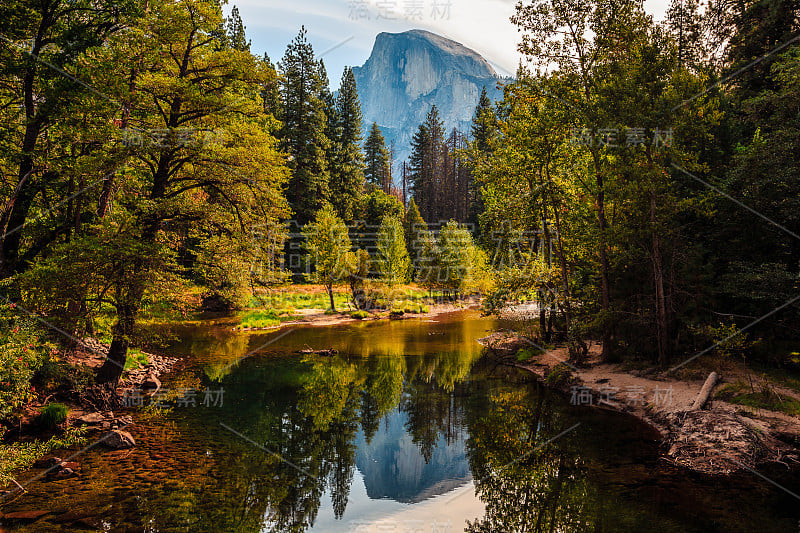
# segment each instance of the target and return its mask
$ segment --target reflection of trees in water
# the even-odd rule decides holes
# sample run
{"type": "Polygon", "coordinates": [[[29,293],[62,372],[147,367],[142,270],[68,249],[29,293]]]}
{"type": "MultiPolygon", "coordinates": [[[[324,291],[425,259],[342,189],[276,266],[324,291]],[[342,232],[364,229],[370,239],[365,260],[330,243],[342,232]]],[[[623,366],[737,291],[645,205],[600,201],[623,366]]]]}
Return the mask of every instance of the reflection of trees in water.
{"type": "Polygon", "coordinates": [[[575,435],[566,435],[559,440],[558,446],[541,446],[567,427],[558,406],[549,401],[544,394],[531,394],[529,387],[508,391],[493,391],[488,395],[489,407],[468,415],[470,430],[468,453],[478,496],[487,504],[485,516],[469,524],[468,532],[485,532],[510,531],[518,532],[573,531],[589,531],[595,526],[586,514],[588,487],[579,456],[569,452],[569,439],[575,435]]]}
{"type": "MultiPolygon", "coordinates": [[[[355,469],[357,431],[362,429],[367,440],[373,438],[386,414],[399,406],[408,417],[406,428],[428,461],[437,441],[442,437],[450,444],[462,430],[466,389],[459,381],[467,375],[474,356],[450,353],[423,356],[371,356],[350,361],[346,357],[314,358],[291,362],[246,360],[231,369],[222,382],[225,392],[225,412],[212,414],[257,444],[281,457],[284,461],[235,435],[227,434],[208,436],[222,441],[205,444],[210,454],[206,459],[199,454],[194,461],[207,460],[207,470],[178,487],[168,498],[163,494],[149,502],[151,524],[166,528],[189,523],[192,531],[303,532],[316,522],[323,495],[329,491],[335,518],[341,518],[346,510],[355,469]],[[184,502],[172,505],[167,500],[184,502]]],[[[205,420],[203,424],[214,425],[218,422],[205,420]]]]}

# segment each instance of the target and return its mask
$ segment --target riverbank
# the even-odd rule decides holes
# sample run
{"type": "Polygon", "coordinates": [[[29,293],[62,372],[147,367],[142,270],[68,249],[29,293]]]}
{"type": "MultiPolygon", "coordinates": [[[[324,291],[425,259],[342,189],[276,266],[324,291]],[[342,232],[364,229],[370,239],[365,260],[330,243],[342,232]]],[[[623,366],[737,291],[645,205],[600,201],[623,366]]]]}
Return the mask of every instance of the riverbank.
{"type": "Polygon", "coordinates": [[[482,340],[488,350],[507,363],[531,372],[546,385],[569,396],[571,404],[592,408],[609,409],[629,414],[652,426],[661,434],[661,460],[695,472],[715,476],[724,476],[744,470],[774,470],[787,472],[800,470],[800,417],[784,412],[734,403],[725,400],[745,382],[755,394],[774,395],[786,402],[800,399],[800,393],[790,387],[771,382],[730,360],[709,359],[704,364],[695,364],[691,370],[671,374],[647,367],[634,368],[600,362],[601,345],[591,342],[587,363],[579,368],[567,364],[567,349],[562,347],[538,353],[527,359],[518,356],[519,350],[526,350],[525,354],[532,353],[529,343],[514,333],[499,333],[482,340]],[[713,369],[720,374],[721,380],[704,408],[692,408],[708,374],[713,369]]]}
{"type": "Polygon", "coordinates": [[[475,307],[480,301],[476,298],[467,298],[459,302],[451,303],[426,305],[427,312],[418,312],[414,310],[386,310],[366,311],[359,317],[354,317],[352,311],[344,311],[336,313],[332,313],[321,308],[313,308],[297,310],[295,314],[301,316],[296,319],[284,321],[276,325],[265,327],[234,327],[234,331],[249,332],[277,331],[286,327],[299,325],[322,326],[330,326],[358,322],[363,322],[381,320],[395,320],[408,319],[431,318],[444,314],[461,311],[475,307]]]}

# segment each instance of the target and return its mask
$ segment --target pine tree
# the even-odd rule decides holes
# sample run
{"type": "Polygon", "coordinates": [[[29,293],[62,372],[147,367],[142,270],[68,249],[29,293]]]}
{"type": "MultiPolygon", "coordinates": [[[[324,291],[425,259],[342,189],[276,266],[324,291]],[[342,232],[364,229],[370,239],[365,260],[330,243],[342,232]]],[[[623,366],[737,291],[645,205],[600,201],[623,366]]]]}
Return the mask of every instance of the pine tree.
{"type": "Polygon", "coordinates": [[[677,52],[679,65],[689,67],[695,66],[704,59],[705,53],[703,49],[704,43],[702,37],[703,23],[699,8],[699,0],[673,0],[666,14],[666,24],[676,41],[678,46],[677,52]]]}
{"type": "Polygon", "coordinates": [[[263,85],[263,89],[261,93],[263,104],[264,113],[280,119],[281,111],[280,84],[280,80],[274,65],[265,51],[263,58],[263,62],[267,75],[266,80],[263,85]]]}
{"type": "Polygon", "coordinates": [[[361,150],[361,142],[363,138],[361,128],[362,116],[355,79],[351,68],[345,67],[338,95],[335,103],[336,133],[335,151],[330,184],[331,201],[342,218],[347,221],[352,221],[355,215],[356,203],[363,191],[364,179],[364,156],[361,150]]]}
{"type": "Polygon", "coordinates": [[[324,70],[314,56],[313,48],[306,38],[307,30],[303,27],[292,43],[288,46],[280,67],[284,77],[281,88],[282,108],[281,118],[282,124],[281,136],[284,150],[291,156],[292,177],[287,192],[287,197],[294,211],[299,224],[303,224],[312,219],[315,213],[328,198],[329,175],[326,154],[330,147],[330,142],[325,133],[327,129],[327,118],[325,112],[325,103],[322,98],[324,83],[324,70]]]}
{"type": "Polygon", "coordinates": [[[419,126],[418,130],[412,139],[411,170],[411,184],[412,194],[417,201],[422,215],[426,220],[435,220],[441,217],[437,197],[443,194],[439,182],[441,178],[440,171],[446,149],[444,141],[444,127],[435,104],[427,114],[425,122],[419,126]]]}
{"type": "Polygon", "coordinates": [[[364,147],[366,157],[365,176],[367,182],[377,187],[383,188],[386,180],[385,175],[389,166],[389,153],[385,145],[385,140],[378,125],[373,123],[366,141],[364,147]]]}
{"type": "Polygon", "coordinates": [[[245,28],[238,9],[234,4],[231,11],[231,15],[226,19],[225,30],[228,45],[235,50],[249,52],[250,50],[250,41],[246,40],[245,28]]]}
{"type": "MultiPolygon", "coordinates": [[[[473,170],[487,164],[490,155],[497,141],[498,134],[497,117],[495,111],[484,87],[475,110],[472,121],[471,132],[472,139],[469,146],[470,156],[469,164],[473,170]]],[[[479,215],[485,210],[481,189],[482,184],[478,179],[473,179],[470,184],[469,191],[469,203],[467,220],[475,228],[479,228],[479,215]]]]}

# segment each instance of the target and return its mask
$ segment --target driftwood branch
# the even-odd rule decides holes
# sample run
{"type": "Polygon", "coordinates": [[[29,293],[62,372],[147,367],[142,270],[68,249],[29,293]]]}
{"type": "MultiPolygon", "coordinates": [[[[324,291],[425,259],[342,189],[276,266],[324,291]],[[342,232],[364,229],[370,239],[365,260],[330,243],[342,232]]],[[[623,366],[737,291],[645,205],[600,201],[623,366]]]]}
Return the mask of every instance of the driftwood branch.
{"type": "Polygon", "coordinates": [[[692,411],[702,409],[709,399],[711,394],[719,379],[717,372],[711,372],[700,391],[691,408],[692,411]]]}

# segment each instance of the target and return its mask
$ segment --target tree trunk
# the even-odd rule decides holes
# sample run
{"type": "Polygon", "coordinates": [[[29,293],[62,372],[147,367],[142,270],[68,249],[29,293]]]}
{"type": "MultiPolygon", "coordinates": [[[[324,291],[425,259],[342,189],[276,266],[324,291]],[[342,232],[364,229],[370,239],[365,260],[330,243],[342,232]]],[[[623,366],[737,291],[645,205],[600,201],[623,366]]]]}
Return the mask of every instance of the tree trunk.
{"type": "Polygon", "coordinates": [[[126,361],[131,337],[134,331],[135,322],[138,309],[137,306],[128,304],[120,304],[117,308],[117,322],[113,329],[113,337],[106,360],[102,366],[97,370],[97,382],[100,384],[117,384],[123,372],[126,361]]]}
{"type": "Polygon", "coordinates": [[[601,272],[601,306],[604,316],[601,332],[602,351],[601,358],[605,361],[611,361],[614,356],[613,336],[608,314],[610,310],[610,283],[609,278],[610,266],[607,249],[606,234],[608,226],[605,213],[604,179],[601,173],[599,158],[599,154],[593,150],[593,154],[597,192],[595,196],[599,231],[599,253],[601,272]]]}
{"type": "Polygon", "coordinates": [[[334,301],[334,297],[332,287],[332,285],[328,285],[327,288],[329,296],[331,306],[331,310],[335,312],[336,310],[334,301]]]}
{"type": "Polygon", "coordinates": [[[655,194],[651,192],[650,201],[652,232],[653,260],[653,277],[655,293],[657,331],[658,361],[662,367],[667,365],[670,359],[669,338],[669,323],[666,306],[666,301],[664,289],[663,268],[659,237],[655,229],[656,220],[655,211],[656,205],[655,194]]]}

